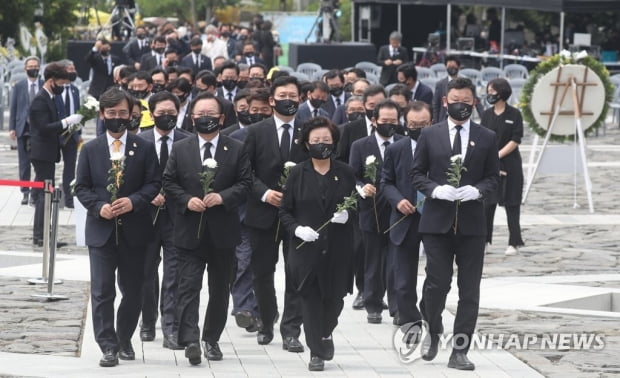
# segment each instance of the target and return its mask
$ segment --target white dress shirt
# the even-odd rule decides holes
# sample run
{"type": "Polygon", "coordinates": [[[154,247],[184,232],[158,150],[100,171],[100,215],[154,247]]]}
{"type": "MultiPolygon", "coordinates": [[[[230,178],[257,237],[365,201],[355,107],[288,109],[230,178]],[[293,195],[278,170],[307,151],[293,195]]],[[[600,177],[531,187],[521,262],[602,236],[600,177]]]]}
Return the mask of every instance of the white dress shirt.
{"type": "Polygon", "coordinates": [[[393,136],[387,139],[382,139],[384,138],[378,134],[380,133],[375,132],[374,135],[378,145],[381,155],[383,161],[386,147],[384,144],[385,142],[389,142],[390,144],[394,143],[394,138],[393,136]]]}
{"type": "MultiPolygon", "coordinates": [[[[162,137],[163,135],[158,131],[156,127],[152,128],[154,129],[155,145],[158,158],[159,160],[160,158],[160,154],[162,142],[162,137]]],[[[167,143],[168,147],[168,151],[169,155],[171,153],[174,140],[174,130],[175,129],[171,130],[169,134],[167,134],[168,138],[167,143]]]]}
{"type": "MultiPolygon", "coordinates": [[[[464,126],[463,127],[460,132],[461,140],[461,154],[464,160],[467,152],[467,148],[469,143],[470,120],[468,119],[465,123],[460,126],[464,126]]],[[[457,125],[448,117],[449,134],[450,140],[450,147],[452,148],[457,131],[455,127],[457,125]]]]}
{"type": "MultiPolygon", "coordinates": [[[[127,139],[127,131],[125,131],[119,139],[121,141],[120,152],[122,155],[126,155],[125,154],[127,139]]],[[[114,145],[113,143],[116,139],[111,136],[107,131],[106,133],[107,143],[109,148],[109,152],[111,156],[114,150],[114,145]]]]}
{"type": "Polygon", "coordinates": [[[202,161],[204,156],[204,152],[206,145],[207,141],[211,143],[210,151],[211,155],[212,158],[215,159],[215,154],[218,142],[219,142],[219,132],[212,140],[208,141],[204,139],[201,135],[198,135],[200,156],[200,160],[202,161]]]}
{"type": "Polygon", "coordinates": [[[281,144],[280,143],[284,129],[281,125],[288,124],[292,127],[288,129],[291,145],[293,141],[293,132],[295,119],[294,119],[289,122],[285,122],[277,117],[278,116],[274,115],[274,119],[276,126],[278,138],[278,144],[281,144]]]}

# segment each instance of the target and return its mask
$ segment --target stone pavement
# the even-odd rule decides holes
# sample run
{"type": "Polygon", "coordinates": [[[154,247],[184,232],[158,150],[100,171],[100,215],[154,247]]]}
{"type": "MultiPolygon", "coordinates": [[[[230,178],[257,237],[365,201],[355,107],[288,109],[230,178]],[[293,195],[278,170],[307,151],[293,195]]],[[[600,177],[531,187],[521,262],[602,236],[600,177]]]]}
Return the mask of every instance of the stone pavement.
{"type": "MultiPolygon", "coordinates": [[[[563,309],[549,304],[591,295],[620,294],[620,276],[618,269],[620,258],[620,197],[616,181],[620,156],[620,131],[611,124],[606,135],[589,140],[588,153],[595,196],[595,214],[589,214],[582,188],[577,193],[578,208],[574,208],[573,176],[543,174],[538,177],[522,213],[523,232],[526,245],[518,256],[507,257],[503,253],[508,237],[503,209],[497,209],[494,243],[486,257],[478,328],[481,335],[543,335],[559,332],[570,334],[588,332],[605,335],[604,350],[561,348],[472,350],[469,355],[478,368],[473,372],[460,372],[445,368],[450,351],[442,349],[436,360],[430,363],[419,360],[408,364],[400,363],[392,341],[394,329],[386,315],[381,325],[368,325],[365,320],[365,312],[351,310],[352,296],[345,298],[345,307],[334,335],[336,355],[333,361],[326,362],[326,372],[311,374],[306,370],[309,353],[293,354],[282,350],[279,336],[268,346],[257,346],[254,336],[236,327],[231,318],[222,337],[221,345],[225,360],[212,363],[205,361],[198,367],[190,367],[182,353],[161,348],[161,333],[153,343],[141,343],[136,336],[133,341],[137,354],[137,361],[125,362],[112,370],[97,367],[100,352],[94,341],[87,297],[88,261],[86,248],[74,246],[61,249],[57,261],[57,275],[66,282],[56,287],[54,292],[72,297],[69,301],[43,304],[29,298],[28,293],[42,290],[22,283],[25,278],[41,276],[40,249],[33,250],[31,243],[32,208],[19,205],[20,194],[17,188],[0,188],[0,324],[13,320],[13,329],[0,329],[0,376],[204,376],[395,376],[445,377],[472,376],[505,377],[554,376],[609,376],[620,374],[620,317],[619,312],[563,309]],[[22,339],[21,349],[4,348],[22,339]],[[29,332],[28,325],[41,325],[41,330],[29,332]],[[82,332],[75,332],[76,324],[83,324],[82,332]]],[[[6,131],[0,131],[0,178],[16,177],[16,153],[5,147],[9,144],[6,131]]],[[[66,209],[61,211],[60,240],[74,243],[75,213],[66,209]]],[[[450,333],[457,297],[455,287],[448,297],[447,310],[444,315],[446,331],[450,333]]],[[[283,298],[283,269],[279,264],[277,276],[278,297],[283,298]]],[[[522,149],[525,162],[531,136],[527,134],[522,149]]],[[[424,258],[420,260],[419,288],[424,277],[424,258]]],[[[202,298],[202,314],[206,303],[205,293],[202,298]]]]}

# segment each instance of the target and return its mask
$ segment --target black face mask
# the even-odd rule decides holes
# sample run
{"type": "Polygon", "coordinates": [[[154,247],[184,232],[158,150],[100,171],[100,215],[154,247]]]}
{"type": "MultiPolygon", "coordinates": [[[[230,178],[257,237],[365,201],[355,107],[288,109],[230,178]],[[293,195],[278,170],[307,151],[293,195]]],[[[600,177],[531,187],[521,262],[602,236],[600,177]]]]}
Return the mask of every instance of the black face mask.
{"type": "Polygon", "coordinates": [[[468,104],[466,103],[458,102],[456,103],[449,103],[447,107],[447,112],[451,118],[457,121],[463,121],[467,120],[471,116],[473,109],[473,105],[468,104]]]}
{"type": "Polygon", "coordinates": [[[110,53],[110,50],[106,49],[105,50],[101,50],[100,53],[103,57],[107,57],[110,53]]]}
{"type": "Polygon", "coordinates": [[[275,100],[275,105],[274,109],[280,114],[284,115],[285,116],[291,116],[295,114],[297,112],[299,104],[297,101],[287,99],[285,100],[275,100]]]}
{"type": "Polygon", "coordinates": [[[490,94],[488,95],[487,95],[486,99],[489,104],[493,105],[499,101],[500,99],[499,95],[495,94],[490,94]]]}
{"type": "Polygon", "coordinates": [[[236,87],[237,83],[237,81],[235,80],[231,80],[227,79],[222,81],[222,86],[229,91],[231,91],[236,87]]]}
{"type": "Polygon", "coordinates": [[[137,39],[142,40],[147,36],[144,34],[137,34],[137,39]]]}
{"type": "Polygon", "coordinates": [[[127,130],[134,131],[132,130],[136,130],[139,126],[141,121],[142,116],[136,116],[131,118],[130,122],[127,126],[127,130]]]}
{"type": "Polygon", "coordinates": [[[200,55],[202,51],[202,49],[194,49],[191,51],[195,54],[196,54],[200,55]]]}
{"type": "Polygon", "coordinates": [[[121,133],[125,131],[129,125],[131,121],[132,120],[126,119],[117,118],[114,118],[110,119],[104,119],[104,125],[107,130],[114,133],[121,133]]]}
{"type": "Polygon", "coordinates": [[[26,71],[28,77],[33,78],[37,78],[37,77],[39,74],[39,69],[30,69],[26,71]]]}
{"type": "Polygon", "coordinates": [[[344,85],[343,90],[346,92],[352,92],[352,89],[353,83],[352,83],[349,82],[344,85]]]}
{"type": "Polygon", "coordinates": [[[315,159],[322,160],[330,158],[333,152],[334,145],[326,143],[320,143],[316,144],[308,144],[308,148],[310,156],[315,159]]]}
{"type": "Polygon", "coordinates": [[[343,87],[333,87],[335,88],[330,88],[329,92],[332,96],[337,97],[341,96],[341,95],[343,92],[343,87]]]}
{"type": "Polygon", "coordinates": [[[152,50],[156,52],[155,53],[159,54],[163,54],[165,49],[166,48],[156,48],[152,50]]]}
{"type": "Polygon", "coordinates": [[[252,52],[247,52],[243,54],[245,55],[244,56],[248,58],[250,58],[254,56],[256,54],[252,52]]]}
{"type": "Polygon", "coordinates": [[[143,99],[147,96],[148,92],[146,90],[140,91],[131,89],[127,91],[129,92],[129,94],[138,99],[143,99]]]}
{"type": "Polygon", "coordinates": [[[177,116],[175,115],[161,115],[163,116],[158,116],[154,117],[154,122],[156,127],[162,130],[166,131],[174,129],[176,126],[177,120],[177,116]]]}
{"type": "Polygon", "coordinates": [[[458,73],[459,69],[455,67],[448,67],[447,70],[448,75],[452,76],[456,76],[458,73]]]}
{"type": "Polygon", "coordinates": [[[411,139],[417,141],[421,133],[422,129],[420,128],[417,128],[413,129],[408,129],[408,134],[411,139]]]}
{"type": "Polygon", "coordinates": [[[310,98],[309,101],[313,108],[317,109],[321,107],[325,102],[325,101],[320,99],[316,99],[310,98]]]}
{"type": "Polygon", "coordinates": [[[74,81],[75,81],[77,77],[77,73],[75,72],[70,72],[69,74],[68,72],[69,78],[69,80],[73,82],[74,81]]]}
{"type": "Polygon", "coordinates": [[[365,114],[368,119],[372,119],[372,118],[374,115],[374,110],[375,109],[371,110],[366,109],[365,114]]]}
{"type": "Polygon", "coordinates": [[[363,112],[352,112],[347,115],[347,119],[351,122],[364,118],[366,114],[363,112]]]}
{"type": "Polygon", "coordinates": [[[237,81],[237,87],[240,89],[244,89],[247,85],[248,81],[244,81],[246,80],[242,81],[237,81]]]}
{"type": "Polygon", "coordinates": [[[394,124],[388,123],[381,124],[377,123],[376,130],[378,134],[382,136],[387,138],[391,137],[395,134],[396,130],[399,126],[398,124],[394,124]]]}
{"type": "Polygon", "coordinates": [[[178,62],[175,60],[170,60],[172,61],[168,61],[168,67],[173,67],[177,66],[178,62]]]}
{"type": "Polygon", "coordinates": [[[247,125],[253,123],[250,116],[249,111],[246,110],[244,111],[237,112],[237,117],[240,123],[244,124],[242,125],[247,125]]]}
{"type": "Polygon", "coordinates": [[[219,117],[202,116],[193,120],[195,128],[198,133],[209,134],[214,132],[218,130],[220,126],[219,123],[219,117]]]}
{"type": "Polygon", "coordinates": [[[56,95],[60,95],[62,94],[64,90],[64,86],[60,86],[54,83],[53,82],[53,86],[51,88],[52,93],[56,95]]]}
{"type": "Polygon", "coordinates": [[[187,99],[189,97],[189,93],[185,93],[181,95],[177,95],[178,99],[179,99],[180,103],[184,103],[187,99]]]}
{"type": "Polygon", "coordinates": [[[261,121],[265,119],[270,117],[271,115],[260,113],[256,113],[252,114],[249,114],[250,125],[261,121]]]}
{"type": "Polygon", "coordinates": [[[153,84],[152,91],[152,93],[157,93],[165,89],[163,84],[153,84]]]}

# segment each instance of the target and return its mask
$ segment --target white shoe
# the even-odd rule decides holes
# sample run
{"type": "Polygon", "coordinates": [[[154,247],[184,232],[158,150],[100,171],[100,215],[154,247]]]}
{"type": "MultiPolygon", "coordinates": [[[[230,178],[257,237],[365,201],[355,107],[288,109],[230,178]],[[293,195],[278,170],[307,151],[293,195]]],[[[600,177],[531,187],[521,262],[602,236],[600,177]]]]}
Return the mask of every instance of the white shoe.
{"type": "Polygon", "coordinates": [[[519,254],[518,247],[510,246],[509,245],[505,252],[505,255],[508,256],[513,256],[519,254]]]}
{"type": "Polygon", "coordinates": [[[485,245],[485,249],[484,252],[485,254],[489,253],[490,248],[491,244],[487,242],[485,245]]]}

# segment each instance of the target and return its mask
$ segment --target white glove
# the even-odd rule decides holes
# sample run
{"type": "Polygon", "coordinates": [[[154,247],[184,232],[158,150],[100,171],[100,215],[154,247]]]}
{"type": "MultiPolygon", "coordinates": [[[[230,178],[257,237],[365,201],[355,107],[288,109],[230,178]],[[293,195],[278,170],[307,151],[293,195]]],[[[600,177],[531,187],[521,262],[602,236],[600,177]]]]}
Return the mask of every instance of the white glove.
{"type": "Polygon", "coordinates": [[[460,187],[456,189],[456,193],[457,199],[461,200],[462,201],[467,201],[476,200],[481,197],[480,196],[480,192],[476,187],[469,185],[465,185],[467,186],[460,187]]]}
{"type": "Polygon", "coordinates": [[[456,188],[450,185],[440,185],[442,186],[438,186],[433,190],[432,194],[432,198],[450,201],[452,202],[456,200],[457,198],[456,188]]]}
{"type": "Polygon", "coordinates": [[[77,124],[81,122],[83,118],[83,115],[79,114],[72,114],[64,119],[66,125],[69,126],[77,124]]]}
{"type": "Polygon", "coordinates": [[[356,189],[361,198],[364,199],[366,198],[366,194],[365,194],[363,189],[362,186],[358,185],[356,185],[356,189]]]}
{"type": "Polygon", "coordinates": [[[310,227],[306,226],[298,226],[295,230],[295,236],[298,236],[297,237],[305,242],[312,242],[316,241],[319,237],[319,233],[318,233],[310,227]]]}
{"type": "Polygon", "coordinates": [[[331,223],[345,224],[348,220],[348,214],[347,210],[341,210],[343,211],[335,212],[333,215],[332,220],[331,218],[331,223]]]}

